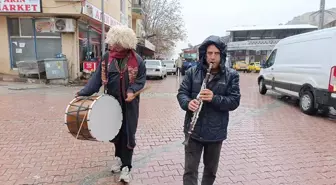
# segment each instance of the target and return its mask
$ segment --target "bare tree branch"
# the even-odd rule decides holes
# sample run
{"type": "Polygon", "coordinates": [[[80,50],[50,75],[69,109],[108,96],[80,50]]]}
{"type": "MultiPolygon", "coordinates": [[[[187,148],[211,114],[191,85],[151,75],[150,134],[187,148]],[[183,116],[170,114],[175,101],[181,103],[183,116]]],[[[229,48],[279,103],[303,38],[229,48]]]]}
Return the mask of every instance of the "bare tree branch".
{"type": "Polygon", "coordinates": [[[147,35],[156,35],[153,37],[147,39],[156,46],[156,53],[160,54],[164,54],[171,53],[176,45],[175,43],[179,41],[184,41],[186,38],[186,33],[182,16],[181,9],[180,0],[143,0],[142,4],[145,13],[145,17],[143,21],[144,25],[144,29],[147,35]]]}

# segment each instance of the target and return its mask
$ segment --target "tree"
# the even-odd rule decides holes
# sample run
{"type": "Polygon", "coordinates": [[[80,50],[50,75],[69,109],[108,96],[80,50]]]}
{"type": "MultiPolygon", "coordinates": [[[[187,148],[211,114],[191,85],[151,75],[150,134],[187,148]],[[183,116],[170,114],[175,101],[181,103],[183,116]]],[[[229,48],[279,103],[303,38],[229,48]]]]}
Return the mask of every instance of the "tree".
{"type": "Polygon", "coordinates": [[[183,17],[182,19],[181,6],[179,0],[142,0],[142,7],[145,13],[145,17],[143,21],[144,29],[146,34],[145,38],[155,45],[156,49],[156,53],[160,55],[165,55],[172,52],[176,46],[176,42],[185,40],[187,36],[185,31],[183,17]]]}

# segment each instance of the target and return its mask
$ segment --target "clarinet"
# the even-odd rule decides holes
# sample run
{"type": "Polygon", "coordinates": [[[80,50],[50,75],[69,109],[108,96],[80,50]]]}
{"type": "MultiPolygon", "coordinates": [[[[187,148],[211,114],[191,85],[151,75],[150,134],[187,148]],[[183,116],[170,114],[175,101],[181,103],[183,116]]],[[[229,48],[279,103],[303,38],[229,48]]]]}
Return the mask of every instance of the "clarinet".
{"type": "MultiPolygon", "coordinates": [[[[201,93],[199,93],[196,98],[200,103],[198,108],[193,114],[192,121],[191,119],[190,127],[189,127],[185,141],[182,144],[186,146],[187,146],[191,135],[193,131],[201,110],[203,105],[203,101],[199,99],[200,94],[201,93]]],[[[210,63],[204,80],[203,80],[200,92],[205,89],[206,89],[206,84],[208,83],[210,76],[210,72],[213,64],[211,63],[210,63]]]]}

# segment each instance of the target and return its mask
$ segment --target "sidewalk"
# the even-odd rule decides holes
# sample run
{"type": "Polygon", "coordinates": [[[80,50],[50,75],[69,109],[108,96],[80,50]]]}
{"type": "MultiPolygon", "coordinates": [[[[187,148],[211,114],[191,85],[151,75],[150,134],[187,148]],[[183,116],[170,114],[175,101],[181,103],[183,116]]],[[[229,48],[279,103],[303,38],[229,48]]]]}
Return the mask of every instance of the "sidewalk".
{"type": "MultiPolygon", "coordinates": [[[[22,78],[17,75],[1,74],[0,72],[0,82],[17,82],[33,84],[48,84],[47,80],[45,79],[41,79],[41,83],[39,79],[33,78],[22,78]]],[[[69,82],[68,86],[82,86],[86,84],[88,80],[78,80],[70,82],[69,82]]]]}
{"type": "Polygon", "coordinates": [[[25,83],[29,80],[26,78],[21,78],[17,75],[13,75],[3,74],[0,73],[0,81],[9,82],[25,82],[25,83]]]}

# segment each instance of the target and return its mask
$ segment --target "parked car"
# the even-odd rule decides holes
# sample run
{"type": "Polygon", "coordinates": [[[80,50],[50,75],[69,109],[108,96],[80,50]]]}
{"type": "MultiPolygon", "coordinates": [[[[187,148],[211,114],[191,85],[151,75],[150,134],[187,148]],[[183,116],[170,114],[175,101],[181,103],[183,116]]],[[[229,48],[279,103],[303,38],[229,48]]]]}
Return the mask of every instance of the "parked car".
{"type": "Polygon", "coordinates": [[[166,65],[168,75],[169,74],[173,74],[175,75],[177,70],[176,63],[175,61],[171,60],[163,60],[164,65],[166,65]]]}
{"type": "Polygon", "coordinates": [[[147,76],[150,77],[158,77],[162,79],[166,77],[167,77],[167,71],[166,67],[161,60],[146,60],[144,61],[146,66],[147,72],[147,76]]]}
{"type": "Polygon", "coordinates": [[[254,73],[260,72],[260,62],[251,62],[248,66],[248,72],[256,72],[254,73]]]}
{"type": "Polygon", "coordinates": [[[313,115],[319,110],[321,110],[323,114],[329,113],[329,107],[333,107],[336,108],[336,54],[335,50],[336,46],[336,28],[328,28],[288,37],[279,41],[274,48],[265,64],[261,70],[257,81],[260,94],[266,94],[269,90],[277,92],[285,96],[293,97],[298,100],[301,111],[306,114],[313,115]]]}
{"type": "Polygon", "coordinates": [[[233,67],[233,69],[237,70],[235,71],[240,71],[247,72],[248,70],[248,64],[244,61],[236,61],[233,67]]]}

